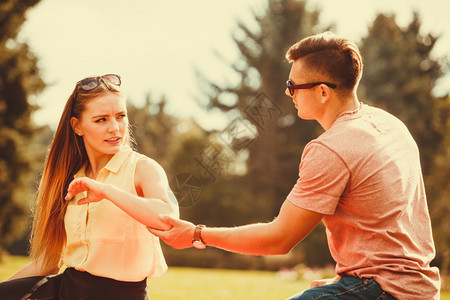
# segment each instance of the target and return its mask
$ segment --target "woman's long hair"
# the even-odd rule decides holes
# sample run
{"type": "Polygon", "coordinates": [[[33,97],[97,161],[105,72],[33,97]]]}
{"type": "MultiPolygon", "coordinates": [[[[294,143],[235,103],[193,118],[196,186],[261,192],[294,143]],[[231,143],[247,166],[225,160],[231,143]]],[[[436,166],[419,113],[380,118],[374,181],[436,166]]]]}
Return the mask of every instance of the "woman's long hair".
{"type": "Polygon", "coordinates": [[[88,101],[111,92],[122,96],[119,86],[110,85],[106,80],[100,79],[100,85],[92,91],[85,91],[77,85],[67,101],[48,153],[40,182],[38,195],[33,217],[30,254],[32,258],[39,261],[42,268],[41,271],[46,274],[54,272],[56,267],[60,267],[62,255],[66,241],[66,234],[64,224],[64,217],[68,203],[65,199],[68,186],[73,179],[75,174],[88,160],[83,140],[81,136],[76,135],[71,126],[70,121],[72,117],[79,118],[85,108],[88,101]]]}

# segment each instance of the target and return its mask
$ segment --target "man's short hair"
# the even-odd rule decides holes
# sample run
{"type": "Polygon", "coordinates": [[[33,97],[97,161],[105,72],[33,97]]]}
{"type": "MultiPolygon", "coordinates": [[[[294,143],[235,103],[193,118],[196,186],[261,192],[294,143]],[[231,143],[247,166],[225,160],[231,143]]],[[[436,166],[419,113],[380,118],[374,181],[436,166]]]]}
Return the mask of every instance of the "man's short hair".
{"type": "Polygon", "coordinates": [[[301,59],[313,78],[309,79],[319,81],[328,80],[338,85],[339,88],[346,89],[353,89],[358,83],[362,75],[363,67],[363,62],[357,45],[353,42],[345,38],[340,37],[330,32],[324,32],[303,39],[290,47],[286,54],[287,60],[291,62],[301,59]]]}

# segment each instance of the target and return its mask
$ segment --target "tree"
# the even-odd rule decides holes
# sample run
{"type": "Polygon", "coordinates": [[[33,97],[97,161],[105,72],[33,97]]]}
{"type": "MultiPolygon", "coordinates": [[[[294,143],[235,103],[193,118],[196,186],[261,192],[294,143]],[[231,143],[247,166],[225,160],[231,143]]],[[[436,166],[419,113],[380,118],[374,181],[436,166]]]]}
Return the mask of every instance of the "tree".
{"type": "MultiPolygon", "coordinates": [[[[320,30],[319,25],[319,10],[310,11],[306,10],[306,1],[284,0],[268,0],[265,12],[261,15],[253,13],[256,26],[249,26],[239,21],[238,30],[233,39],[241,55],[240,59],[231,65],[240,79],[237,85],[222,86],[209,81],[209,109],[218,109],[224,112],[235,112],[238,116],[224,131],[232,134],[235,142],[230,142],[236,152],[248,152],[247,172],[241,180],[247,184],[238,191],[243,194],[249,195],[254,219],[257,217],[259,221],[272,220],[278,213],[282,203],[298,178],[298,168],[302,150],[307,143],[323,131],[316,122],[300,120],[291,101],[284,93],[291,65],[285,59],[285,53],[293,43],[320,30]],[[230,103],[230,94],[237,101],[230,103]]],[[[328,248],[323,230],[319,228],[311,235],[320,235],[318,243],[314,237],[310,240],[322,245],[314,253],[322,253],[322,264],[330,263],[328,248]]],[[[305,241],[300,247],[305,250],[305,258],[308,262],[308,254],[315,251],[308,251],[309,242],[305,241]]]]}
{"type": "Polygon", "coordinates": [[[436,147],[435,157],[433,157],[432,166],[433,171],[426,178],[428,199],[429,199],[430,212],[433,223],[433,232],[437,251],[436,260],[436,264],[440,266],[441,274],[443,277],[449,273],[450,269],[450,226],[448,220],[450,213],[450,203],[448,200],[450,197],[450,108],[450,94],[434,100],[434,127],[443,137],[441,144],[436,147]]]}
{"type": "Polygon", "coordinates": [[[450,243],[448,238],[450,231],[447,220],[449,210],[448,199],[450,192],[449,180],[450,176],[449,155],[450,140],[449,121],[449,97],[435,98],[432,92],[437,80],[443,75],[443,68],[448,64],[445,58],[434,59],[431,54],[434,46],[438,38],[430,34],[421,34],[421,24],[418,14],[414,12],[412,20],[406,28],[401,28],[396,24],[394,15],[379,14],[369,29],[368,35],[362,40],[361,51],[365,61],[365,71],[361,83],[362,99],[387,110],[398,117],[406,124],[417,143],[421,154],[421,159],[437,250],[437,259],[447,270],[450,257],[449,249],[450,243]]]}
{"type": "MultiPolygon", "coordinates": [[[[209,131],[205,130],[192,120],[179,119],[169,115],[165,110],[165,102],[164,97],[156,102],[147,96],[145,104],[139,108],[130,103],[128,105],[128,115],[132,125],[138,151],[154,159],[162,165],[168,175],[169,183],[179,203],[180,213],[181,218],[197,223],[204,223],[213,226],[232,226],[258,220],[254,211],[251,196],[245,193],[246,184],[236,173],[237,166],[242,163],[233,151],[221,141],[220,136],[225,132],[209,131]]],[[[204,267],[241,268],[264,268],[268,266],[261,257],[242,256],[215,249],[208,249],[205,254],[187,250],[183,251],[175,250],[163,245],[166,259],[173,265],[204,267]]]]}
{"type": "Polygon", "coordinates": [[[210,82],[211,89],[209,105],[209,109],[217,108],[225,112],[236,111],[242,120],[246,120],[250,122],[256,135],[252,142],[248,142],[245,150],[249,150],[249,156],[247,162],[248,173],[246,179],[254,196],[257,206],[263,203],[271,203],[268,211],[264,212],[265,218],[270,219],[277,214],[281,204],[297,179],[299,158],[304,145],[317,135],[318,127],[314,122],[298,120],[291,101],[284,95],[285,85],[289,72],[290,66],[284,59],[287,49],[296,41],[314,32],[318,25],[319,12],[315,11],[311,12],[307,11],[305,1],[283,0],[269,0],[265,13],[261,16],[253,12],[257,30],[252,30],[242,22],[238,23],[239,33],[232,37],[242,56],[240,60],[232,65],[233,70],[240,76],[240,81],[236,86],[228,87],[222,87],[210,82]],[[226,97],[233,94],[237,100],[234,104],[227,104],[226,97]]]}
{"type": "Polygon", "coordinates": [[[172,189],[177,195],[182,217],[192,221],[211,224],[218,226],[228,226],[236,223],[236,218],[230,216],[235,214],[240,221],[245,218],[231,209],[244,210],[244,214],[250,210],[238,202],[232,202],[231,198],[242,198],[243,194],[236,195],[246,184],[233,175],[233,165],[235,158],[231,150],[225,145],[219,143],[216,137],[217,133],[205,131],[194,120],[181,120],[169,115],[165,110],[165,102],[164,98],[157,102],[152,102],[148,96],[143,107],[138,108],[130,103],[128,107],[128,114],[132,125],[138,151],[154,159],[164,167],[168,176],[172,189]],[[208,168],[204,155],[212,151],[217,154],[217,159],[225,159],[230,164],[220,166],[220,171],[216,168],[208,168]],[[191,189],[199,188],[196,192],[191,190],[180,190],[188,187],[182,186],[183,182],[190,179],[191,189]]]}
{"type": "Polygon", "coordinates": [[[174,141],[174,130],[175,126],[178,121],[177,119],[167,114],[165,110],[166,101],[164,97],[157,102],[152,101],[150,96],[148,95],[143,107],[139,108],[128,102],[128,111],[129,121],[133,130],[133,135],[136,141],[136,147],[138,151],[154,159],[166,168],[168,167],[170,155],[168,152],[174,141]]]}
{"type": "Polygon", "coordinates": [[[30,96],[40,93],[45,86],[37,66],[37,59],[30,50],[27,44],[18,42],[16,38],[21,26],[25,20],[25,14],[27,10],[37,4],[40,0],[10,0],[0,3],[0,135],[0,239],[2,246],[10,242],[21,233],[28,221],[27,205],[32,197],[29,181],[32,176],[35,156],[31,151],[29,145],[33,135],[38,129],[31,119],[31,113],[38,108],[28,102],[30,96]]]}

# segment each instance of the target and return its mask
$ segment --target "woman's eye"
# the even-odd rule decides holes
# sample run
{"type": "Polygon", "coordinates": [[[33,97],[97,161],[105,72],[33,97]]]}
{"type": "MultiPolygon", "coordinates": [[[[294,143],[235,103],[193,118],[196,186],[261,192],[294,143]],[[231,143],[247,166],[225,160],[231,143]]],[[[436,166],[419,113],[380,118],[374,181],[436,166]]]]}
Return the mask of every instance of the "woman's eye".
{"type": "Polygon", "coordinates": [[[94,121],[97,123],[104,122],[106,119],[105,118],[101,118],[94,121]]]}

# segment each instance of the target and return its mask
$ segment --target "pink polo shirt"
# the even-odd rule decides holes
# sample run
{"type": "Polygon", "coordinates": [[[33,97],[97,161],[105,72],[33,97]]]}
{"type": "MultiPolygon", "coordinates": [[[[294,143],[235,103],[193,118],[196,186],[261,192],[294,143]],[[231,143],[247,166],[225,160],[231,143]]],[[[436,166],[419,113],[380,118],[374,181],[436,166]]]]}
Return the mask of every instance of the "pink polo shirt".
{"type": "MultiPolygon", "coordinates": [[[[65,217],[65,226],[67,238],[66,248],[63,259],[65,265],[81,271],[85,271],[95,275],[123,281],[140,281],[148,277],[157,277],[161,275],[168,269],[157,237],[149,233],[145,226],[131,217],[108,200],[78,206],[77,201],[84,195],[80,193],[73,198],[69,203],[65,217]]],[[[116,153],[99,173],[97,181],[111,184],[133,194],[137,194],[135,189],[134,180],[136,165],[143,155],[133,151],[130,147],[124,146],[120,152],[116,153]]],[[[80,177],[85,176],[85,170],[83,167],[74,177],[80,177]]]]}
{"type": "Polygon", "coordinates": [[[439,299],[440,279],[438,269],[429,265],[435,254],[433,239],[417,145],[402,122],[385,111],[365,105],[357,111],[339,116],[330,129],[305,147],[299,169],[299,179],[287,198],[292,203],[305,209],[325,214],[323,221],[326,227],[327,237],[330,251],[336,263],[336,273],[341,276],[348,275],[375,279],[383,289],[398,299],[418,300],[431,299],[439,299]]]}

